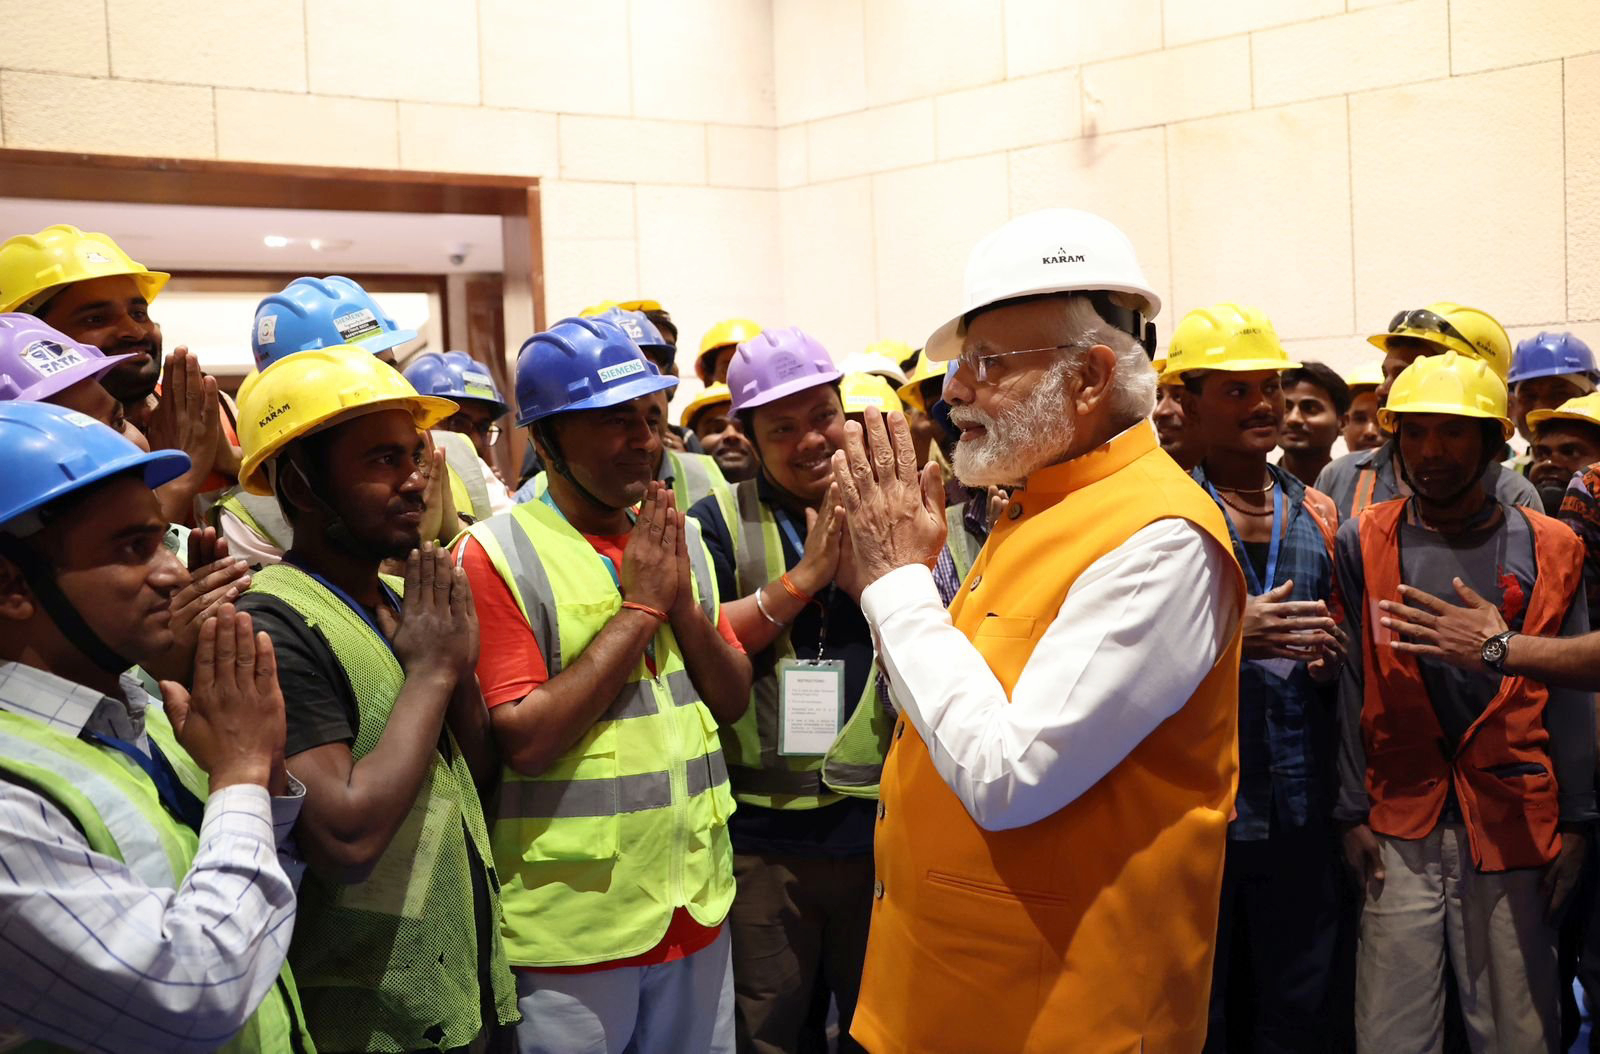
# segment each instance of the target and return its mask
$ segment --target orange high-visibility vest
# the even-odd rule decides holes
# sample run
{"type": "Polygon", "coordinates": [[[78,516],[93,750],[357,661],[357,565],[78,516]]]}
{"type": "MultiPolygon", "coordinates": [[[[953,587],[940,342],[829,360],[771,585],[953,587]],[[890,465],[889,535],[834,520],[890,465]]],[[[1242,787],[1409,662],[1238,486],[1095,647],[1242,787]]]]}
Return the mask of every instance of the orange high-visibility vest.
{"type": "MultiPolygon", "coordinates": [[[[884,771],[876,846],[878,878],[865,972],[852,1032],[874,1054],[893,1052],[1039,1052],[1198,1051],[1204,1039],[1227,824],[1236,786],[1240,637],[1237,632],[1191,698],[1094,786],[1054,815],[1025,827],[997,832],[981,829],[936,771],[923,740],[902,715],[884,771]]],[[[1180,518],[1195,524],[1231,554],[1228,531],[1217,505],[1158,447],[1150,427],[1141,425],[1086,456],[1034,473],[993,532],[951,608],[954,623],[978,649],[1008,695],[1079,574],[1141,529],[1161,519],[1180,518]]],[[[1170,639],[1161,648],[1203,647],[1202,640],[1170,639]]],[[[1241,605],[1245,590],[1239,568],[1229,559],[1241,605]]]]}
{"type": "MultiPolygon", "coordinates": [[[[1422,839],[1435,828],[1453,783],[1476,867],[1493,872],[1540,866],[1553,860],[1560,846],[1558,789],[1551,770],[1543,711],[1549,695],[1546,685],[1518,676],[1504,677],[1499,691],[1467,730],[1453,756],[1446,753],[1444,735],[1414,657],[1376,643],[1377,633],[1367,632],[1362,643],[1365,678],[1361,725],[1367,758],[1366,783],[1370,800],[1369,826],[1376,832],[1402,839],[1422,839]]],[[[1525,508],[1505,509],[1505,515],[1525,514],[1533,533],[1537,571],[1522,631],[1539,637],[1558,634],[1582,574],[1584,547],[1567,525],[1525,508]]],[[[1368,600],[1398,599],[1401,576],[1398,536],[1406,498],[1370,506],[1361,516],[1358,526],[1368,600]]]]}

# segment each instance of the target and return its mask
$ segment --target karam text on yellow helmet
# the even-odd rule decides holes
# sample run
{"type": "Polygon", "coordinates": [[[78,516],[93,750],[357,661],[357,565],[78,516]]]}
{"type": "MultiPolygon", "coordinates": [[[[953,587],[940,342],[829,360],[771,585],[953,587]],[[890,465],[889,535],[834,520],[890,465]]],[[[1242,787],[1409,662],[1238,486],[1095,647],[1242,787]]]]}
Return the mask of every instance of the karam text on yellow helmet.
{"type": "Polygon", "coordinates": [[[409,410],[418,429],[428,429],[456,413],[458,404],[448,399],[420,395],[401,373],[363,348],[341,345],[292,354],[247,377],[238,394],[239,435],[242,457],[239,481],[250,494],[270,495],[272,491],[263,467],[293,441],[352,416],[390,409],[409,410]]]}
{"type": "Polygon", "coordinates": [[[885,415],[903,410],[903,406],[892,385],[884,377],[871,373],[846,373],[840,383],[840,399],[846,415],[864,413],[869,406],[876,406],[885,415]]]}
{"type": "Polygon", "coordinates": [[[1516,430],[1507,413],[1508,399],[1506,386],[1496,371],[1482,358],[1447,352],[1441,355],[1420,357],[1401,373],[1390,388],[1386,404],[1378,412],[1379,426],[1391,434],[1398,430],[1398,415],[1409,413],[1450,415],[1500,421],[1504,438],[1509,439],[1516,430]]]}
{"type": "Polygon", "coordinates": [[[1302,364],[1289,358],[1268,318],[1260,310],[1232,303],[1224,303],[1189,312],[1173,331],[1161,379],[1166,382],[1175,381],[1188,373],[1198,371],[1249,372],[1296,369],[1302,364]]]}
{"type": "Polygon", "coordinates": [[[727,404],[731,406],[732,398],[731,391],[725,383],[715,383],[705,387],[683,410],[680,416],[680,426],[692,429],[695,418],[704,410],[719,404],[727,404]]]}
{"type": "Polygon", "coordinates": [[[1419,309],[1399,311],[1391,320],[1387,332],[1369,337],[1369,343],[1387,352],[1390,341],[1396,338],[1408,338],[1426,341],[1446,351],[1452,351],[1488,362],[1503,381],[1509,376],[1513,355],[1509,336],[1497,320],[1483,311],[1453,302],[1440,301],[1419,309]]]}
{"type": "Polygon", "coordinates": [[[1596,392],[1568,400],[1554,409],[1543,409],[1530,412],[1527,417],[1530,427],[1536,428],[1545,421],[1554,420],[1571,420],[1584,422],[1600,428],[1600,392],[1596,392]]]}
{"type": "Polygon", "coordinates": [[[123,275],[131,276],[147,302],[154,300],[171,276],[167,273],[150,270],[132,259],[106,234],[84,231],[67,223],[47,227],[35,234],[14,236],[0,245],[0,313],[18,311],[32,313],[62,287],[81,281],[123,275]]]}

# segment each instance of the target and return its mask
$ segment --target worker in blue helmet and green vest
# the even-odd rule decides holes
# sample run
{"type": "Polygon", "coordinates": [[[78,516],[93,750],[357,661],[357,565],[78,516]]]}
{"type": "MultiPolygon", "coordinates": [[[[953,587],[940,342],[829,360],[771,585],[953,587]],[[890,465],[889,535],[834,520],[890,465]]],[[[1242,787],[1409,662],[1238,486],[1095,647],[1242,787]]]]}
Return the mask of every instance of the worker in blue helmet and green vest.
{"type": "MultiPolygon", "coordinates": [[[[672,425],[668,411],[669,387],[655,393],[656,407],[649,411],[652,421],[662,438],[654,468],[655,477],[673,492],[677,507],[684,511],[707,496],[714,496],[725,509],[732,511],[732,490],[716,461],[702,452],[698,440],[688,430],[672,425]]],[[[611,324],[622,331],[644,354],[651,366],[659,371],[657,352],[667,346],[665,340],[643,312],[622,310],[614,307],[592,317],[611,324]]],[[[533,500],[543,493],[548,484],[548,473],[541,471],[529,479],[517,492],[517,501],[533,500]]]]}
{"type": "Polygon", "coordinates": [[[747,706],[752,671],[723,614],[700,532],[653,473],[662,438],[652,415],[676,378],[663,377],[622,330],[596,319],[567,319],[526,341],[517,366],[518,423],[527,427],[551,475],[544,495],[470,528],[455,552],[471,583],[483,641],[477,671],[505,767],[491,838],[502,884],[507,952],[517,975],[521,1054],[636,1051],[647,1054],[733,1050],[733,994],[729,937],[723,925],[735,892],[727,821],[734,808],[717,727],[737,720],[747,706]]]}
{"type": "MultiPolygon", "coordinates": [[[[259,376],[296,354],[339,346],[357,346],[391,367],[397,364],[396,349],[418,338],[417,331],[401,328],[372,295],[353,280],[342,276],[308,277],[299,277],[258,304],[250,338],[257,369],[240,388],[240,401],[259,376]]],[[[425,538],[445,543],[455,537],[466,524],[510,507],[512,501],[503,483],[479,453],[475,439],[442,421],[430,439],[446,453],[447,471],[433,481],[426,500],[425,538]]],[[[252,495],[242,483],[221,494],[210,517],[229,542],[232,552],[258,567],[277,562],[293,542],[292,531],[271,496],[252,495]]],[[[453,392],[424,392],[456,400],[453,392]]],[[[491,398],[498,402],[490,381],[491,398]]]]}
{"type": "Polygon", "coordinates": [[[285,757],[309,795],[295,832],[309,864],[289,959],[300,976],[307,1026],[322,1051],[503,1050],[511,1041],[516,997],[500,936],[500,904],[479,789],[491,785],[498,766],[473,670],[479,637],[467,584],[444,549],[425,539],[422,528],[429,477],[443,473],[443,454],[427,446],[427,430],[458,409],[452,401],[421,395],[394,369],[360,347],[338,346],[296,353],[262,371],[242,395],[243,484],[256,494],[272,494],[294,530],[294,543],[281,562],[260,569],[239,604],[274,641],[286,704],[285,757]],[[379,576],[382,562],[403,560],[404,579],[379,576]]]}
{"type": "Polygon", "coordinates": [[[305,791],[287,775],[283,761],[284,711],[271,644],[225,603],[205,613],[190,691],[165,683],[166,711],[132,663],[150,663],[176,648],[174,607],[189,583],[184,567],[161,543],[168,526],[152,489],[189,469],[188,456],[174,451],[144,452],[108,427],[64,406],[20,401],[0,404],[0,861],[0,941],[0,1047],[145,1052],[234,1051],[279,1054],[312,1050],[285,958],[295,918],[298,865],[287,838],[305,791]]]}

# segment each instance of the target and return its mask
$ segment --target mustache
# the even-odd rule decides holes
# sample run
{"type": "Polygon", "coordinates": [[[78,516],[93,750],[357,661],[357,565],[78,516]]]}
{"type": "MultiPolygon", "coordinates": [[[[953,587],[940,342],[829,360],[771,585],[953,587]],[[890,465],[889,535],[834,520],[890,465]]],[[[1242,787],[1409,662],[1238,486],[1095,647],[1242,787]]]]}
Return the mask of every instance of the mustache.
{"type": "Polygon", "coordinates": [[[958,427],[962,428],[974,425],[986,427],[992,427],[996,420],[988,414],[974,407],[951,408],[949,415],[951,421],[958,427]]]}

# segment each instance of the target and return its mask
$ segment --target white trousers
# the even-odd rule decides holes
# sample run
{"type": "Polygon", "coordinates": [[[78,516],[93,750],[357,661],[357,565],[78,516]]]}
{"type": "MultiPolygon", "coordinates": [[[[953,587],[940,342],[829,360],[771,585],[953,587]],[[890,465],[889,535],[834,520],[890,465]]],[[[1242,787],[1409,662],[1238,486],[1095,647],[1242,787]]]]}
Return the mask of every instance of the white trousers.
{"type": "Polygon", "coordinates": [[[1422,840],[1404,840],[1378,835],[1386,878],[1379,890],[1368,889],[1360,923],[1356,987],[1357,1048],[1364,1054],[1438,1054],[1443,1045],[1444,971],[1447,959],[1457,982],[1467,1036],[1474,1054],[1535,1054],[1557,1050],[1560,1032],[1556,928],[1545,921],[1546,902],[1539,889],[1542,871],[1536,868],[1485,874],[1473,869],[1466,831],[1460,824],[1440,824],[1422,840]]]}
{"type": "Polygon", "coordinates": [[[580,974],[516,971],[518,998],[523,1020],[517,1031],[519,1054],[734,1054],[734,1005],[730,936],[726,925],[713,944],[681,960],[665,964],[622,968],[580,974]]]}

